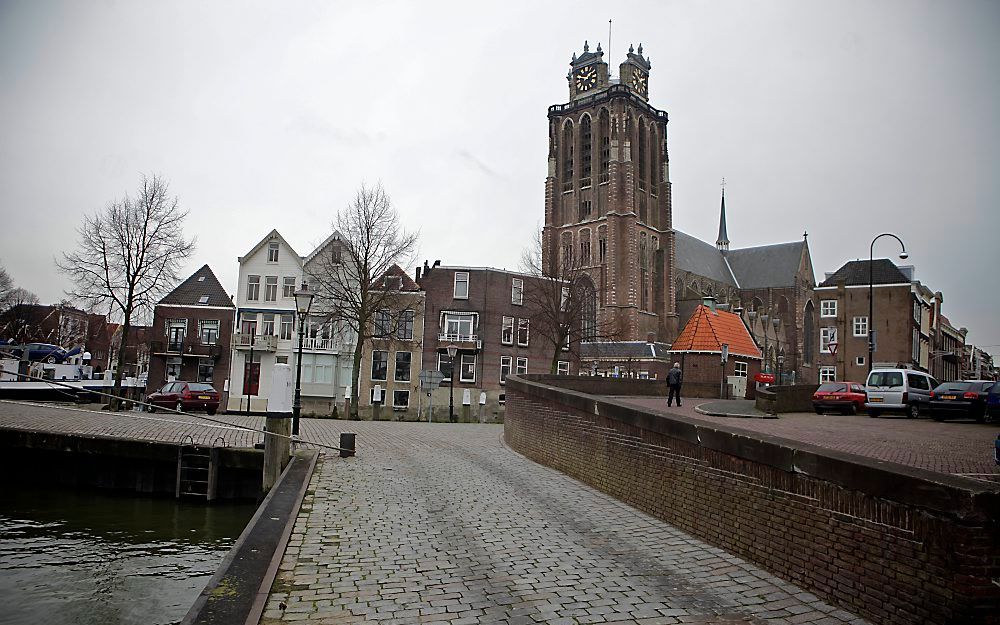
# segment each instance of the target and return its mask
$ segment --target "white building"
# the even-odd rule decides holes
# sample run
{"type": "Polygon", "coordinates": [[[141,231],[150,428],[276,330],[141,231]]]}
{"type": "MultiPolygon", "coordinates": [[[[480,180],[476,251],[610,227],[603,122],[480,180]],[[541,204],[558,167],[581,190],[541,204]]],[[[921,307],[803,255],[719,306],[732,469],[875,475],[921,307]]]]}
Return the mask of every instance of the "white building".
{"type": "MultiPolygon", "coordinates": [[[[296,317],[294,292],[302,286],[305,264],[328,248],[337,237],[335,232],[307,257],[300,256],[275,229],[239,259],[240,268],[237,292],[237,324],[232,343],[233,350],[227,410],[231,412],[266,412],[274,364],[289,364],[295,366],[298,346],[298,321],[296,317]]],[[[342,406],[351,383],[352,362],[356,334],[316,313],[306,320],[301,377],[302,414],[331,414],[335,406],[342,406]]]]}

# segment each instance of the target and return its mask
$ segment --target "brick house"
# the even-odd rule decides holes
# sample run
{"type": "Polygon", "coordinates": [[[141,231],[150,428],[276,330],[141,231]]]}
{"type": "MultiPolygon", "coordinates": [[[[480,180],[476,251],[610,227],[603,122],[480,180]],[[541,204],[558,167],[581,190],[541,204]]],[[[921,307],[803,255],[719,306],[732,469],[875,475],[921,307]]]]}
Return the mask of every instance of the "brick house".
{"type": "Polygon", "coordinates": [[[762,355],[742,317],[736,313],[719,309],[713,300],[707,298],[705,303],[695,309],[672,346],[671,355],[675,361],[680,363],[683,374],[683,393],[689,396],[708,397],[719,397],[722,390],[723,377],[736,391],[738,397],[753,396],[750,382],[761,369],[762,355]],[[724,345],[728,345],[728,359],[723,367],[721,359],[724,345]]]}
{"type": "Polygon", "coordinates": [[[154,310],[153,321],[149,333],[149,366],[146,393],[154,392],[170,381],[179,380],[210,383],[223,396],[230,365],[230,343],[235,315],[235,305],[207,263],[159,301],[154,310]]]}
{"type": "MultiPolygon", "coordinates": [[[[526,305],[525,292],[538,277],[500,269],[441,265],[437,260],[432,267],[425,262],[422,272],[418,268],[416,282],[425,293],[422,369],[439,371],[450,375],[452,363],[447,354],[447,346],[454,345],[459,349],[455,358],[454,395],[455,414],[461,416],[463,401],[468,390],[471,418],[477,419],[481,394],[485,393],[484,418],[491,418],[503,411],[505,381],[508,374],[549,373],[554,348],[532,334],[531,318],[537,313],[526,305]]],[[[446,415],[451,394],[447,376],[440,388],[433,392],[434,416],[446,415]]],[[[566,360],[557,362],[559,373],[572,374],[576,368],[568,349],[566,360]]]]}

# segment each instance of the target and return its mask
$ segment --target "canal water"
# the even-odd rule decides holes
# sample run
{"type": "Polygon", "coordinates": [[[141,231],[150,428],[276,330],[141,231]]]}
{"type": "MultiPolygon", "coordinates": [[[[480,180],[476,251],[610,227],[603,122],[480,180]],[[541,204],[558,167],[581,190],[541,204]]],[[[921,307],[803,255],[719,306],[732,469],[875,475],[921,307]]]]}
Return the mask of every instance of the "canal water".
{"type": "Polygon", "coordinates": [[[6,486],[0,501],[0,623],[58,625],[125,624],[148,625],[177,623],[182,619],[257,509],[253,502],[209,504],[84,490],[6,486]]]}

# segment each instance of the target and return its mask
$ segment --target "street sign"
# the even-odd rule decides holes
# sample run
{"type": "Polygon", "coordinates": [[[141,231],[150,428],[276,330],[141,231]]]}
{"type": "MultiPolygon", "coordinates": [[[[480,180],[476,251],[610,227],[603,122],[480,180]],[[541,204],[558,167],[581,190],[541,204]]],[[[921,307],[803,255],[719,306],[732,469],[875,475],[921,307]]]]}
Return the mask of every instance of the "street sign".
{"type": "Polygon", "coordinates": [[[875,330],[872,330],[869,335],[870,349],[873,353],[877,351],[877,334],[875,330]]]}
{"type": "Polygon", "coordinates": [[[829,350],[832,355],[836,355],[839,344],[837,341],[832,341],[828,343],[829,350]]]}
{"type": "Polygon", "coordinates": [[[438,388],[441,382],[444,378],[444,374],[437,370],[422,370],[419,375],[419,379],[421,387],[431,389],[438,388]]]}
{"type": "Polygon", "coordinates": [[[725,342],[722,346],[722,353],[721,358],[723,365],[728,361],[729,353],[729,344],[725,342]]]}

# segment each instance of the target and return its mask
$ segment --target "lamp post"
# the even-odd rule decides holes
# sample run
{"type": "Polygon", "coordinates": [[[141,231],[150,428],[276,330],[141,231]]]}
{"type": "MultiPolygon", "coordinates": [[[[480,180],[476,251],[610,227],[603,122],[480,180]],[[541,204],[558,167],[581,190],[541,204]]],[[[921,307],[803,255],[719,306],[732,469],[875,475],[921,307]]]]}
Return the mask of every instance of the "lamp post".
{"type": "MultiPolygon", "coordinates": [[[[773,316],[771,319],[775,334],[775,340],[776,362],[777,365],[777,360],[780,349],[780,342],[778,336],[778,329],[780,324],[780,320],[777,316],[773,316]]],[[[777,369],[776,382],[778,384],[781,384],[780,377],[780,366],[775,368],[777,369]]],[[[766,334],[766,327],[765,332],[766,334]]]]}
{"type": "Polygon", "coordinates": [[[888,236],[897,240],[902,248],[899,258],[904,259],[908,258],[904,243],[897,235],[890,233],[883,233],[878,235],[872,240],[870,248],[869,275],[869,305],[868,328],[868,372],[870,373],[873,368],[873,363],[874,341],[876,337],[874,327],[873,286],[873,252],[875,243],[879,238],[888,236]]]}
{"type": "Polygon", "coordinates": [[[450,361],[449,386],[449,422],[454,422],[454,404],[453,399],[454,377],[454,360],[458,351],[458,347],[453,344],[449,344],[446,348],[450,361]]]}
{"type": "Polygon", "coordinates": [[[781,385],[781,375],[783,363],[785,358],[783,354],[779,352],[776,357],[777,367],[777,384],[781,385]]]}
{"type": "Polygon", "coordinates": [[[315,293],[309,292],[307,283],[303,283],[300,289],[294,293],[298,318],[298,350],[296,368],[296,381],[293,406],[292,407],[292,436],[299,436],[299,421],[301,410],[301,372],[304,331],[304,323],[309,313],[313,299],[315,293]]]}

